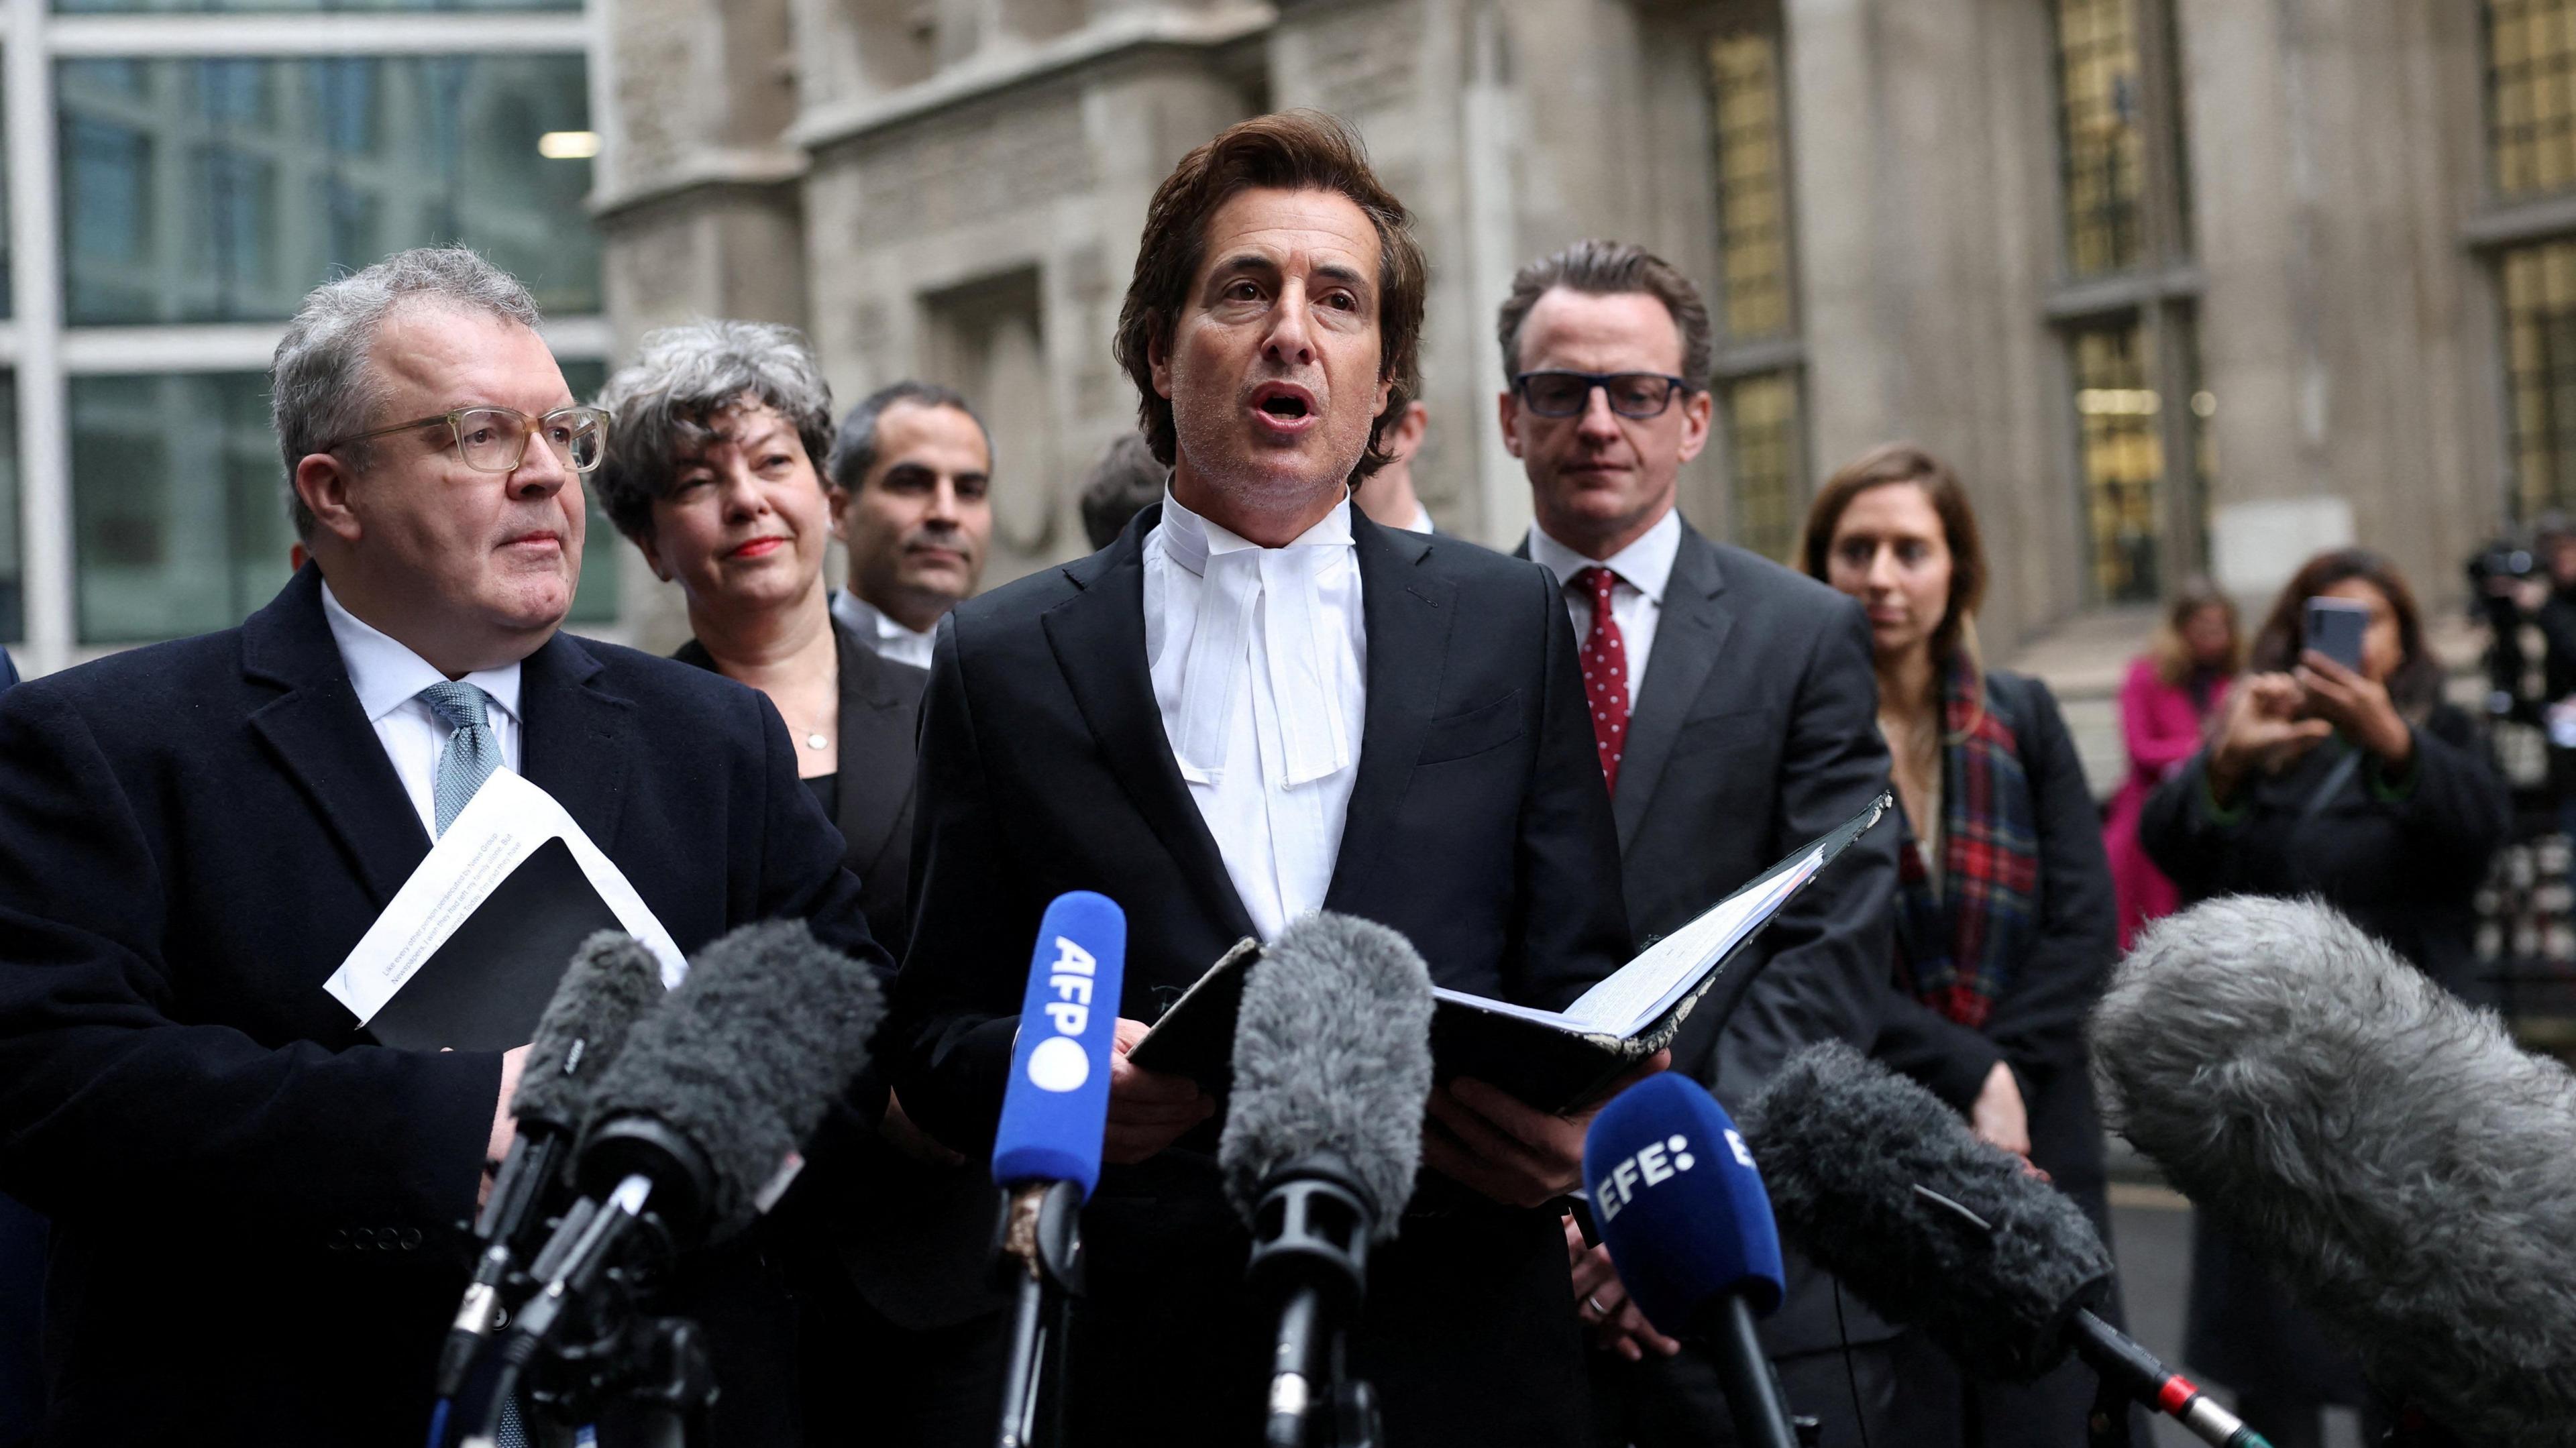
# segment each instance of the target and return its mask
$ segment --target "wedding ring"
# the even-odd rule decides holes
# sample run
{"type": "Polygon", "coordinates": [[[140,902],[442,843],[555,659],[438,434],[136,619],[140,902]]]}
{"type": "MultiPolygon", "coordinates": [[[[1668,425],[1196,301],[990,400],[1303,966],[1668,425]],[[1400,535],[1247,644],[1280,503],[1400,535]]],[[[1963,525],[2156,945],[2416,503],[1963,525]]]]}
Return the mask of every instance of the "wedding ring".
{"type": "Polygon", "coordinates": [[[1587,1293],[1583,1299],[1596,1317],[1604,1319],[1608,1316],[1608,1309],[1602,1305],[1594,1294],[1587,1293]]]}

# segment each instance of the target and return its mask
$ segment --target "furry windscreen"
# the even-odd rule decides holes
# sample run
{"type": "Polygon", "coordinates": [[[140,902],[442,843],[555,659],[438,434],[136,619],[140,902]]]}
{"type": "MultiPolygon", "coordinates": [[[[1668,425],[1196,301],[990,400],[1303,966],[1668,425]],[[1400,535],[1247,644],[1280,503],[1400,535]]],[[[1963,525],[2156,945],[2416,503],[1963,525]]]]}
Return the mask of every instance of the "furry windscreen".
{"type": "Polygon", "coordinates": [[[1322,913],[1292,923],[1265,951],[1246,979],[1236,1029],[1231,1096],[1218,1157],[1229,1198],[1249,1221],[1272,1174],[1302,1158],[1331,1153],[1353,1173],[1376,1211],[1375,1237],[1390,1240],[1412,1192],[1432,1071],[1429,1035],[1434,1000],[1427,966],[1406,938],[1392,929],[1353,917],[1322,913]]]}
{"type": "Polygon", "coordinates": [[[882,1014],[881,990],[869,969],[815,940],[803,921],[779,920],[742,927],[706,946],[666,1007],[646,1017],[603,1077],[593,1098],[592,1122],[631,1112],[656,1117],[701,1150],[715,1177],[709,1211],[711,1240],[721,1240],[748,1226],[755,1215],[754,1196],[817,1127],[829,1104],[867,1064],[869,1041],[882,1014]]]}
{"type": "Polygon", "coordinates": [[[2209,901],[2154,924],[2117,971],[2092,1023],[2093,1057],[2108,1122],[2169,1174],[2177,1186],[2358,1350],[2376,1382],[2411,1394],[2462,1441],[2576,1446],[2576,1078],[2557,1062],[2520,1051],[2496,1017],[2471,1009],[2335,911],[2314,902],[2245,897],[2209,901]]]}
{"type": "Polygon", "coordinates": [[[658,961],[646,947],[624,932],[602,930],[580,945],[534,1030],[511,1111],[526,1126],[539,1124],[566,1131],[577,1129],[583,1120],[588,1090],[620,1052],[635,1022],[665,997],[658,961]]]}
{"type": "Polygon", "coordinates": [[[1789,1059],[1744,1114],[1740,1123],[1768,1190],[1780,1230],[1884,1317],[1923,1329],[1974,1374],[2028,1380],[2061,1362],[2072,1345],[2065,1330],[2076,1308],[2094,1305],[2108,1290],[2113,1262],[2095,1230],[2074,1201],[2027,1173],[2020,1158],[1975,1139],[1959,1116],[1930,1092],[1835,1041],[1808,1047],[1789,1059]],[[1915,1190],[1919,1185],[1988,1223],[1984,1229],[1915,1190]]]}

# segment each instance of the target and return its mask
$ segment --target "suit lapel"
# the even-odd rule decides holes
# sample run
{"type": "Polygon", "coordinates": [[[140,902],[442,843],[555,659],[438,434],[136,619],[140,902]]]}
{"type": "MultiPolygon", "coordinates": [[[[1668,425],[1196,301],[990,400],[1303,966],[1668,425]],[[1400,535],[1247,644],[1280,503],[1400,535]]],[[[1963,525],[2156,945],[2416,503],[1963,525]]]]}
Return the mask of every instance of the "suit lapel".
{"type": "Polygon", "coordinates": [[[1352,527],[1362,585],[1363,616],[1367,637],[1366,694],[1362,748],[1326,907],[1340,910],[1347,896],[1369,879],[1391,829],[1438,703],[1455,604],[1455,585],[1421,566],[1441,546],[1469,546],[1378,526],[1353,508],[1352,527]]]}
{"type": "Polygon", "coordinates": [[[910,726],[910,701],[893,685],[883,661],[836,619],[833,624],[839,663],[839,816],[836,821],[853,861],[874,861],[882,854],[889,833],[914,789],[914,740],[910,726]]]}
{"type": "Polygon", "coordinates": [[[1657,624],[1645,683],[1631,713],[1629,732],[1612,805],[1623,855],[1638,830],[1690,706],[1706,682],[1733,626],[1733,614],[1724,601],[1725,584],[1714,548],[1685,522],[1657,624]]]}
{"type": "Polygon", "coordinates": [[[1227,872],[1218,848],[1177,767],[1154,695],[1145,654],[1141,545],[1160,517],[1158,504],[1141,512],[1113,547],[1065,567],[1065,573],[1080,591],[1041,617],[1062,676],[1107,765],[1191,887],[1230,935],[1257,934],[1227,872]]]}
{"type": "Polygon", "coordinates": [[[559,632],[524,662],[521,682],[522,774],[559,802],[600,850],[614,856],[614,840],[624,801],[627,766],[641,744],[632,702],[607,690],[598,678],[603,666],[579,641],[559,632]]]}
{"type": "Polygon", "coordinates": [[[321,574],[308,564],[266,608],[245,621],[242,632],[243,671],[247,676],[285,687],[285,692],[250,714],[250,724],[307,794],[326,826],[347,853],[378,907],[388,903],[429,851],[430,841],[417,811],[357,699],[321,606],[321,574]]]}

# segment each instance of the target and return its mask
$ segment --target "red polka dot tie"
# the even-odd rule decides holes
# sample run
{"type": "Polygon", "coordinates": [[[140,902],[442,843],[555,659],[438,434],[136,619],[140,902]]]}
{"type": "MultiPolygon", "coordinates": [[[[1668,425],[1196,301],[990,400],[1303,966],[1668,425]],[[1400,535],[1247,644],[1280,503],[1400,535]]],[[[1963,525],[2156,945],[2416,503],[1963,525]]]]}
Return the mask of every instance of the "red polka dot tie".
{"type": "Polygon", "coordinates": [[[1581,669],[1606,786],[1614,792],[1631,706],[1623,636],[1612,612],[1612,593],[1618,577],[1607,568],[1594,566],[1577,571],[1570,582],[1592,593],[1591,626],[1580,655],[1581,669]]]}

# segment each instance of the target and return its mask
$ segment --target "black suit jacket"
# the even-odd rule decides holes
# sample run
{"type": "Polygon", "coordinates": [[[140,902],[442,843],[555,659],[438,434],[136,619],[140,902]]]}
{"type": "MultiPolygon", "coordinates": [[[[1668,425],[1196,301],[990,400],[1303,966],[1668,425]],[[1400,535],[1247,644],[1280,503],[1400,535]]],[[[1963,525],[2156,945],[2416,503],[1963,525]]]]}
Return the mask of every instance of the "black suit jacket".
{"type": "MultiPolygon", "coordinates": [[[[428,850],[431,841],[349,684],[309,566],[242,627],[122,654],[9,690],[0,707],[0,1185],[55,1218],[48,1292],[52,1443],[368,1444],[417,1442],[427,1422],[430,1371],[464,1277],[449,1234],[471,1211],[499,1084],[496,1053],[410,1053],[376,1046],[321,986],[428,850]]],[[[752,920],[803,916],[827,942],[881,968],[835,835],[795,776],[795,754],[773,709],[742,686],[624,648],[556,635],[523,664],[523,772],[556,798],[622,871],[684,951],[752,920]]],[[[719,1328],[720,1433],[733,1441],[776,1441],[781,1429],[753,1377],[776,1364],[740,1360],[719,1328]]]]}
{"type": "MultiPolygon", "coordinates": [[[[997,1309],[991,1264],[1000,1200],[982,1163],[950,1167],[921,1163],[891,1148],[861,1117],[871,1102],[847,1103],[831,1142],[808,1153],[807,1170],[781,1211],[810,1238],[812,1270],[844,1275],[877,1314],[902,1327],[919,1330],[947,1326],[997,1309]]],[[[915,810],[916,741],[928,671],[879,654],[838,618],[834,618],[838,687],[838,827],[871,934],[898,956],[909,937],[907,892],[915,810]]],[[[717,665],[703,645],[693,638],[672,657],[710,671],[717,665]]],[[[818,1397],[843,1396],[849,1380],[813,1385],[818,1397]]],[[[830,1330],[809,1321],[807,1332],[830,1330]]]]}
{"type": "MultiPolygon", "coordinates": [[[[1684,522],[1639,696],[1635,701],[1614,798],[1628,911],[1641,943],[1678,928],[1791,852],[1858,813],[1888,787],[1888,756],[1877,728],[1870,631],[1858,603],[1824,585],[1743,549],[1712,543],[1684,522]]],[[[1868,1050],[1891,979],[1895,831],[1884,825],[1865,834],[1760,933],[1691,1016],[1674,1047],[1674,1069],[1692,1072],[1731,1108],[1743,1109],[1785,1057],[1806,1044],[1837,1038],[1868,1050]]],[[[1893,1330],[1847,1299],[1838,1323],[1828,1278],[1793,1257],[1789,1300],[1764,1326],[1764,1345],[1776,1355],[1892,1336],[1893,1330]]]]}
{"type": "MultiPolygon", "coordinates": [[[[1044,907],[1060,891],[1094,889],[1127,907],[1129,932],[1120,1014],[1150,1022],[1252,926],[1171,755],[1144,658],[1141,548],[1161,510],[1145,511],[1111,548],[964,604],[941,627],[924,718],[912,944],[896,989],[895,1086],[919,1122],[970,1155],[987,1150],[999,1111],[1032,941],[1044,907]]],[[[1368,644],[1365,725],[1356,781],[1325,908],[1378,920],[1407,934],[1441,984],[1536,1004],[1564,1004],[1621,960],[1628,935],[1616,883],[1615,840],[1561,604],[1543,572],[1474,546],[1386,529],[1352,517],[1368,644]]],[[[1565,1443],[1581,1432],[1582,1379],[1562,1243],[1552,1214],[1503,1210],[1427,1181],[1401,1239],[1375,1259],[1358,1364],[1385,1397],[1391,1442],[1565,1443]]],[[[1217,1188],[1213,1123],[1143,1165],[1108,1168],[1085,1214],[1091,1295],[1076,1343],[1077,1438],[1127,1444],[1240,1442],[1257,1433],[1263,1343],[1253,1339],[1238,1290],[1247,1240],[1217,1188]]]]}
{"type": "MultiPolygon", "coordinates": [[[[892,956],[901,957],[907,937],[907,891],[915,793],[914,747],[927,671],[877,654],[838,618],[832,620],[838,670],[838,809],[834,823],[844,842],[843,863],[859,880],[861,905],[871,934],[892,956]]],[[[717,663],[694,637],[673,653],[674,659],[713,672],[717,663]]]]}

